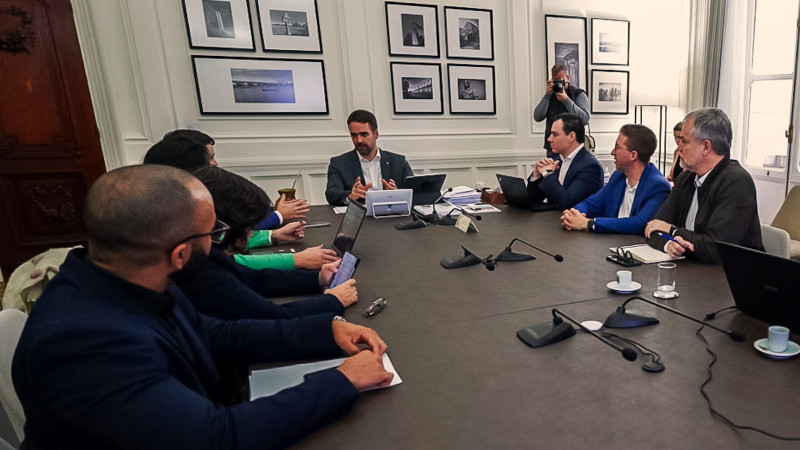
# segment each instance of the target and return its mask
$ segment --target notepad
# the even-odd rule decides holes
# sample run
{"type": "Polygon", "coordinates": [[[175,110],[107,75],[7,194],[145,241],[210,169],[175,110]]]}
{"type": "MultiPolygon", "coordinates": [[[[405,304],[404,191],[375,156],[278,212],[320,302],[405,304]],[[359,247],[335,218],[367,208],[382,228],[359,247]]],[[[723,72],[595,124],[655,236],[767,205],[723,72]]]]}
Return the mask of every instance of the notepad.
{"type": "MultiPolygon", "coordinates": [[[[631,253],[633,258],[646,264],[656,263],[668,261],[684,259],[686,257],[682,256],[673,258],[667,253],[654,248],[646,244],[637,244],[639,245],[623,246],[620,248],[631,253]]],[[[613,253],[617,254],[617,247],[611,247],[609,250],[613,253]]]]}

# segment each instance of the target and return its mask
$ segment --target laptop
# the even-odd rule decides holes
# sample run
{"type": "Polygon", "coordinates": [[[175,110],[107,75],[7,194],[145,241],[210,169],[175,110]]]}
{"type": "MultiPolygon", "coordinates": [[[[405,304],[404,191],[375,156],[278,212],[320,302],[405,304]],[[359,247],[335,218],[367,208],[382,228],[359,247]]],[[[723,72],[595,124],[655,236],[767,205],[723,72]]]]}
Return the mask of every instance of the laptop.
{"type": "Polygon", "coordinates": [[[337,253],[339,257],[343,256],[345,252],[351,252],[353,248],[363,222],[366,216],[366,207],[355,201],[350,201],[335,236],[333,243],[329,245],[325,244],[325,248],[332,249],[337,253]]]}
{"type": "Polygon", "coordinates": [[[368,190],[366,194],[366,204],[367,216],[380,218],[408,216],[411,212],[412,198],[414,194],[413,189],[397,189],[395,190],[368,190]]]}
{"type": "Polygon", "coordinates": [[[412,189],[414,193],[412,206],[421,205],[432,205],[441,195],[441,191],[447,174],[439,173],[427,174],[407,177],[402,188],[412,189]]]}
{"type": "Polygon", "coordinates": [[[782,325],[794,330],[800,330],[800,262],[740,246],[722,242],[716,242],[728,283],[736,306],[743,313],[766,322],[771,325],[782,325]]]}
{"type": "Polygon", "coordinates": [[[511,206],[532,211],[546,211],[559,209],[557,205],[550,204],[546,203],[532,202],[528,192],[526,183],[524,179],[517,177],[510,176],[502,174],[496,174],[500,186],[507,204],[511,206]]]}

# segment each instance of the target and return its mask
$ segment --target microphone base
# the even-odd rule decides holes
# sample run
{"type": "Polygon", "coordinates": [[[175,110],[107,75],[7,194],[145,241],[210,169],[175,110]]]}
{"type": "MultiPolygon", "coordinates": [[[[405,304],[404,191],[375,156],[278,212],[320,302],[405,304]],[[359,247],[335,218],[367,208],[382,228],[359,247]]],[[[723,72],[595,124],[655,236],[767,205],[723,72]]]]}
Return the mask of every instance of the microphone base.
{"type": "Polygon", "coordinates": [[[397,224],[395,225],[395,229],[400,230],[406,230],[422,228],[427,226],[427,223],[423,220],[414,217],[411,221],[405,223],[397,224]]]}
{"type": "Polygon", "coordinates": [[[555,325],[551,322],[534,325],[518,330],[516,334],[519,339],[527,345],[534,348],[540,347],[562,341],[576,334],[575,329],[569,324],[565,322],[555,325]]]}
{"type": "Polygon", "coordinates": [[[440,261],[440,265],[446,269],[452,269],[466,267],[476,265],[481,263],[480,259],[473,255],[466,252],[462,257],[455,257],[445,258],[440,261]]]}
{"type": "Polygon", "coordinates": [[[522,261],[535,260],[536,258],[532,255],[525,253],[512,251],[507,249],[503,251],[497,256],[496,261],[507,262],[513,262],[522,261]]]}
{"type": "Polygon", "coordinates": [[[624,312],[624,308],[622,311],[618,310],[610,314],[604,322],[604,327],[611,328],[630,328],[654,325],[660,323],[660,321],[654,317],[646,316],[624,312]]]}
{"type": "Polygon", "coordinates": [[[439,224],[441,225],[450,226],[454,226],[457,220],[451,216],[444,216],[439,220],[439,224]]]}

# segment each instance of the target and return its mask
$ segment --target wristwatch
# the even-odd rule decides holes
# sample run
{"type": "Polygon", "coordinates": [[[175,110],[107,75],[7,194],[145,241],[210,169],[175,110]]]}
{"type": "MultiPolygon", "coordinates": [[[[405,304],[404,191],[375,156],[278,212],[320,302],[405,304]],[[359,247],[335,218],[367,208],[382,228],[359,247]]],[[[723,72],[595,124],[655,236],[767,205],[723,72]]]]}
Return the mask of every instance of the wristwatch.
{"type": "Polygon", "coordinates": [[[343,322],[347,322],[345,318],[339,315],[335,315],[333,318],[333,321],[343,322]]]}
{"type": "Polygon", "coordinates": [[[589,219],[588,222],[587,226],[588,230],[594,232],[595,230],[595,219],[593,218],[591,219],[589,219]]]}

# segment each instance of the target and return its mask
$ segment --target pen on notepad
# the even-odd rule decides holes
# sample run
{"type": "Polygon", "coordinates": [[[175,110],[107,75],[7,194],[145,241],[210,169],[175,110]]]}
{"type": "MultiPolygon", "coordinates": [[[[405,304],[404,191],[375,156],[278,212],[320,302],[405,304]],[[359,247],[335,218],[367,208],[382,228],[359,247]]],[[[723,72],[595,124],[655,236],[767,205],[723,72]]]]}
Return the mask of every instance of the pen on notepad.
{"type": "Polygon", "coordinates": [[[657,231],[658,234],[662,237],[677,244],[678,245],[684,248],[688,248],[687,247],[680,243],[670,235],[660,231],[657,231]]]}

